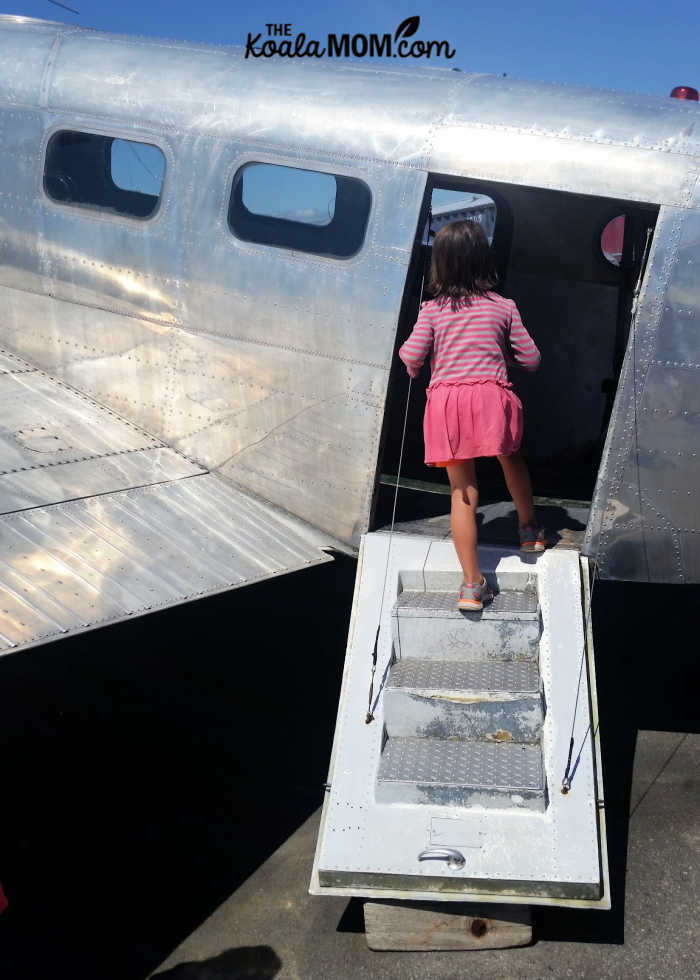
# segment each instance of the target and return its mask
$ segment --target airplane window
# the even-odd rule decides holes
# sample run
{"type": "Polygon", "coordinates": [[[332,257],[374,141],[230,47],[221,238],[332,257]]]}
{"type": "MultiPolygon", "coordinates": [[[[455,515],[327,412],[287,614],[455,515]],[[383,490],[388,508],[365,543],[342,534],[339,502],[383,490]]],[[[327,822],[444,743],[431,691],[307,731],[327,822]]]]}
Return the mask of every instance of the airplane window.
{"type": "Polygon", "coordinates": [[[165,169],[165,159],[161,150],[155,145],[95,134],[71,131],[59,131],[52,136],[47,147],[44,175],[44,187],[48,196],[58,202],[109,211],[113,213],[143,219],[153,216],[160,199],[165,169]]]}
{"type": "Polygon", "coordinates": [[[423,244],[431,244],[438,230],[444,225],[457,220],[472,220],[482,225],[491,245],[493,239],[496,221],[496,205],[492,198],[483,194],[466,191],[458,191],[436,188],[432,191],[430,223],[426,223],[423,238],[423,244]]]}
{"type": "Polygon", "coordinates": [[[625,215],[619,215],[608,222],[602,232],[600,244],[604,256],[613,266],[619,266],[621,262],[624,241],[625,215]]]}
{"type": "Polygon", "coordinates": [[[371,202],[369,187],[359,179],[290,167],[255,162],[244,165],[234,177],[229,208],[229,225],[233,233],[243,240],[339,258],[350,257],[360,249],[365,235],[371,202]]]}

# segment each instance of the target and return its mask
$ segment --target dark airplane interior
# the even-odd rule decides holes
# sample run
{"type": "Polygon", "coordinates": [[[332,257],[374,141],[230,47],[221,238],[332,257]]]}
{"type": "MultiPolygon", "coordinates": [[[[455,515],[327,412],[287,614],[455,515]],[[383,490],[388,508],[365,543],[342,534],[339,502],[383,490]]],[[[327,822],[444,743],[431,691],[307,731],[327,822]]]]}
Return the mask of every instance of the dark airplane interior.
{"type": "MultiPolygon", "coordinates": [[[[487,196],[494,202],[496,215],[492,244],[499,276],[498,291],[516,301],[525,325],[541,351],[542,363],[536,374],[509,368],[509,377],[524,405],[525,432],[521,451],[529,464],[535,497],[591,501],[629,333],[634,294],[643,273],[659,208],[618,200],[505,184],[433,176],[428,185],[418,228],[424,230],[436,192],[453,191],[487,196]],[[625,221],[617,223],[618,253],[604,253],[603,232],[620,215],[625,221]]],[[[419,310],[422,282],[427,287],[431,248],[424,234],[418,236],[406,287],[388,392],[372,527],[383,526],[390,521],[408,390],[408,376],[396,352],[410,333],[419,310]]],[[[447,471],[424,465],[422,422],[429,376],[429,357],[411,388],[400,477],[404,491],[399,493],[397,520],[408,520],[449,511],[447,471]]],[[[509,499],[499,464],[496,459],[480,459],[477,466],[481,504],[509,499]]]]}

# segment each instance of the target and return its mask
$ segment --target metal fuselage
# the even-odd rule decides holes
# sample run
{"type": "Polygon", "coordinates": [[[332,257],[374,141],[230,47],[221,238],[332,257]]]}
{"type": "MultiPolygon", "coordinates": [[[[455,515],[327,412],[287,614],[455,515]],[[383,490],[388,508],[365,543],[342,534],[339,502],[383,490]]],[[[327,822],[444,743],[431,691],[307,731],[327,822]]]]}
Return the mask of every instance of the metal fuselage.
{"type": "Polygon", "coordinates": [[[540,375],[522,386],[533,458],[587,452],[608,427],[583,548],[606,578],[679,583],[700,581],[698,474],[700,263],[699,107],[695,103],[523,82],[436,69],[400,71],[349,64],[245,61],[242,51],[113,36],[50,23],[0,18],[0,345],[129,420],[234,488],[263,499],[353,549],[371,523],[396,344],[412,326],[421,272],[420,240],[433,186],[488,194],[499,212],[494,243],[504,275],[504,292],[515,299],[544,356],[540,375]],[[235,176],[250,161],[274,164],[363,180],[372,195],[368,224],[360,250],[345,259],[241,240],[226,220],[235,176]],[[44,186],[46,145],[59,131],[79,131],[159,146],[166,160],[161,200],[153,217],[143,220],[51,200],[44,186]],[[608,219],[627,214],[626,260],[616,269],[599,254],[600,234],[608,219]],[[600,383],[610,375],[607,400],[600,383]]]}

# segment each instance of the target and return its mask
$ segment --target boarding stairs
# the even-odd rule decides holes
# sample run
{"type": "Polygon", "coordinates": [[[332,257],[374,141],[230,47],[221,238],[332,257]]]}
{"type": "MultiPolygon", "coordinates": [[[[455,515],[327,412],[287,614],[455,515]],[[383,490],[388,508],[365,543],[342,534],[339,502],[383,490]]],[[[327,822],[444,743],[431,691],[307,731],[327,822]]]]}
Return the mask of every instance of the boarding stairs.
{"type": "Polygon", "coordinates": [[[463,612],[456,607],[457,591],[402,589],[392,610],[392,659],[384,694],[384,723],[386,734],[377,776],[376,797],[380,802],[429,803],[464,806],[545,808],[545,784],[541,740],[544,710],[539,664],[540,613],[536,589],[531,584],[527,588],[498,590],[492,603],[479,612],[463,612]]]}
{"type": "Polygon", "coordinates": [[[311,893],[360,896],[373,899],[511,902],[609,908],[601,775],[590,619],[588,564],[575,547],[554,548],[539,556],[524,556],[511,546],[480,545],[480,565],[496,595],[480,612],[460,612],[456,602],[462,575],[445,520],[432,518],[366,534],[361,543],[344,675],[326,796],[311,884],[311,893]]]}

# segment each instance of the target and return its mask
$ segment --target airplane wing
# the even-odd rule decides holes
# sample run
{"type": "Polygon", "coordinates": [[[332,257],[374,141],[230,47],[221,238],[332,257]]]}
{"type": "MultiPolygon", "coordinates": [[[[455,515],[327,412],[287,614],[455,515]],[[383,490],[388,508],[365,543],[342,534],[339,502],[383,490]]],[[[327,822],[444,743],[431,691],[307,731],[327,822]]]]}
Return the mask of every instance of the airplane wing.
{"type": "Polygon", "coordinates": [[[0,352],[0,653],[16,650],[333,559],[324,550],[334,542],[310,525],[207,471],[148,433],[10,352],[0,352]]]}

